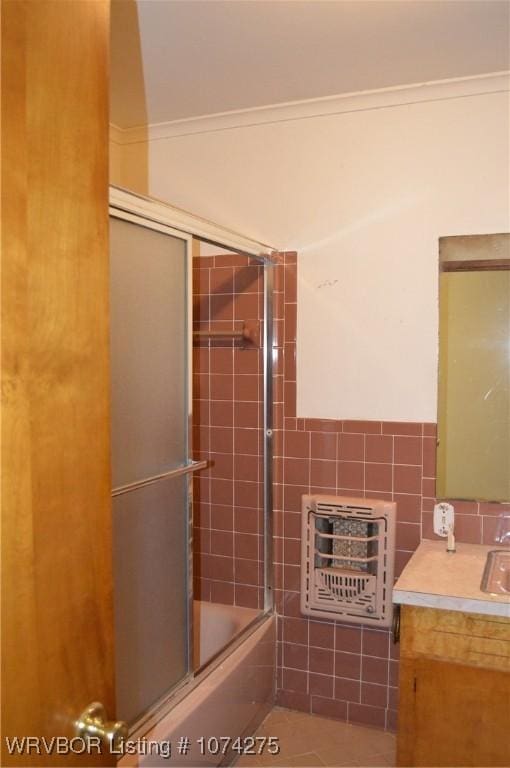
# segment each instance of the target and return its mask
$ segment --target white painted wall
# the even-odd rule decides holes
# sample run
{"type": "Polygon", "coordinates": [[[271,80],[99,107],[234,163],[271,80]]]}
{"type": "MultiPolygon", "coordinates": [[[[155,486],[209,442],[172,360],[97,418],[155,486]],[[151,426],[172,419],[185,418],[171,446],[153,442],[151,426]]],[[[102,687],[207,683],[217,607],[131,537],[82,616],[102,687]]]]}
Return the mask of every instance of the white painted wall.
{"type": "MultiPolygon", "coordinates": [[[[296,249],[299,253],[298,338],[298,415],[306,417],[434,421],[436,416],[438,240],[439,236],[509,231],[509,126],[508,93],[495,93],[207,132],[149,142],[149,193],[282,249],[296,249]]],[[[134,153],[137,145],[124,147],[134,153]]]]}

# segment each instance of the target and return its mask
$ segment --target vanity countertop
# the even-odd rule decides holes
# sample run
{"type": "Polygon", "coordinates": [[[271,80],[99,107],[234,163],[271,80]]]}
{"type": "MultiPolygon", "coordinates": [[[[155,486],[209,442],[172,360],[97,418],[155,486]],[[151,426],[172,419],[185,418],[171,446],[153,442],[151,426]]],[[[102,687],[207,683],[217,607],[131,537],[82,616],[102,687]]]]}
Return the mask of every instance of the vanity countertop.
{"type": "Polygon", "coordinates": [[[393,603],[498,616],[510,618],[510,596],[482,592],[480,587],[488,551],[499,548],[495,545],[456,544],[456,553],[447,553],[445,541],[423,540],[404,569],[393,590],[393,603]]]}

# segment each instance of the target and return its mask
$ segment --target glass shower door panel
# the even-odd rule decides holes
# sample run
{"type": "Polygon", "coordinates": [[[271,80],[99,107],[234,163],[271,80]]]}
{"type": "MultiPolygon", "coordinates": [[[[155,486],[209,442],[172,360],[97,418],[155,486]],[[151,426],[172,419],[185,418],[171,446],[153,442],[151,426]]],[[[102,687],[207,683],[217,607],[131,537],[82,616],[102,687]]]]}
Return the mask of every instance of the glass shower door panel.
{"type": "Polygon", "coordinates": [[[117,487],[159,474],[186,463],[188,458],[187,441],[188,414],[187,401],[187,340],[186,241],[121,219],[111,218],[110,244],[111,300],[112,451],[113,486],[117,487]]]}
{"type": "Polygon", "coordinates": [[[183,556],[186,549],[186,521],[183,512],[187,503],[187,476],[168,479],[113,498],[114,538],[115,613],[117,717],[131,723],[156,702],[187,673],[187,598],[186,567],[183,556]]]}
{"type": "Polygon", "coordinates": [[[112,216],[110,220],[110,279],[112,410],[112,453],[114,536],[114,586],[116,677],[118,716],[131,724],[188,674],[190,667],[188,647],[189,606],[188,475],[155,478],[188,465],[189,448],[188,443],[188,358],[189,354],[187,241],[160,230],[112,216]]]}

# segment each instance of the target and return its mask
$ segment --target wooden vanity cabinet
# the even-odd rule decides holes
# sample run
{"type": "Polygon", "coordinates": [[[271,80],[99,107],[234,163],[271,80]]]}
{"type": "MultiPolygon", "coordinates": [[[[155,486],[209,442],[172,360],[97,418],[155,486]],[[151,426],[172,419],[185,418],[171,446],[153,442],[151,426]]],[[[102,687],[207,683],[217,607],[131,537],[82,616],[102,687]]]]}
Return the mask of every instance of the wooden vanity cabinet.
{"type": "Polygon", "coordinates": [[[397,766],[510,766],[510,618],[406,606],[401,607],[401,648],[397,766]]]}

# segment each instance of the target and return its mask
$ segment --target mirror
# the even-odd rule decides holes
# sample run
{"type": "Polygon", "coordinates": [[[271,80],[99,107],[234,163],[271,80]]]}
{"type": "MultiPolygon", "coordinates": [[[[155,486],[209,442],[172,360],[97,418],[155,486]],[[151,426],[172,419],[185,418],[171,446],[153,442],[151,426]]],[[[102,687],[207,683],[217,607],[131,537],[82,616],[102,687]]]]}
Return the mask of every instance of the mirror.
{"type": "Polygon", "coordinates": [[[505,502],[510,501],[510,234],[444,237],[439,242],[440,277],[439,294],[439,369],[437,470],[436,493],[438,498],[464,499],[505,502]]]}

